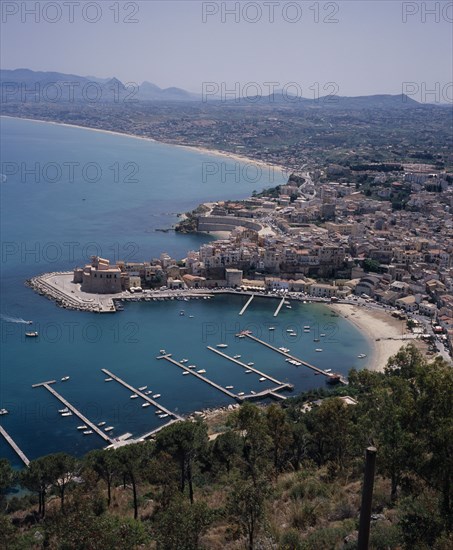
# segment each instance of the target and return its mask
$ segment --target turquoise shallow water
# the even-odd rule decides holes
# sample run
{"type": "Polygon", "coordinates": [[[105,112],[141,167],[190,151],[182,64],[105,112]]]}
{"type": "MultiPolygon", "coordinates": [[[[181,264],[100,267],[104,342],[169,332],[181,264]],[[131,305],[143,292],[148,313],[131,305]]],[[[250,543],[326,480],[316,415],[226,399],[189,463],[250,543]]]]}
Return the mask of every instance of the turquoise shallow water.
{"type": "MultiPolygon", "coordinates": [[[[256,367],[277,378],[295,384],[297,392],[326,383],[307,369],[290,366],[280,355],[252,341],[233,337],[239,329],[248,328],[265,340],[288,348],[311,363],[345,373],[353,366],[361,367],[357,353],[369,353],[368,343],[355,327],[318,304],[294,304],[291,310],[283,308],[276,321],[273,316],[277,301],[256,297],[242,318],[237,315],[247,298],[240,296],[219,296],[211,300],[129,303],[123,312],[111,316],[63,310],[24,286],[24,280],[40,272],[71,269],[85,261],[90,253],[98,252],[110,258],[149,259],[165,251],[179,258],[211,237],[155,232],[156,228],[168,227],[177,220],[175,214],[195,207],[200,201],[249,196],[252,190],[268,186],[268,173],[259,181],[222,179],[222,168],[216,177],[203,178],[203,163],[218,161],[215,157],[141,140],[28,121],[1,119],[1,173],[12,172],[16,165],[19,171],[0,184],[2,257],[1,270],[1,299],[0,406],[11,410],[0,421],[30,458],[60,450],[81,454],[103,443],[97,435],[83,436],[75,429],[81,422],[75,417],[61,418],[57,411],[62,405],[43,388],[32,389],[30,384],[69,375],[70,381],[56,384],[54,388],[95,422],[103,420],[115,427],[114,436],[128,431],[138,436],[165,421],[156,417],[153,407],[142,409],[140,400],[130,400],[128,391],[114,382],[106,383],[100,369],[105,367],[135,386],[146,385],[161,396],[162,405],[181,413],[231,403],[231,399],[191,376],[183,376],[179,368],[155,357],[163,347],[177,359],[187,358],[220,385],[234,385],[234,391],[257,391],[269,387],[254,374],[245,374],[241,368],[207,350],[206,346],[226,342],[228,355],[240,354],[245,362],[253,361],[256,367]],[[52,163],[62,167],[64,162],[85,165],[93,161],[103,168],[104,178],[96,183],[62,177],[55,184],[29,175],[23,183],[24,168],[52,163]],[[122,167],[129,162],[139,166],[139,183],[112,182],[109,166],[118,161],[122,167]],[[10,320],[32,319],[41,336],[36,340],[24,339],[27,326],[10,320]],[[326,334],[320,343],[313,342],[313,335],[302,331],[306,324],[326,334]],[[289,338],[285,328],[296,326],[299,337],[289,338]],[[277,328],[269,333],[269,323],[277,328]],[[322,354],[314,351],[322,346],[322,354]]],[[[0,439],[0,453],[19,465],[19,460],[4,441],[0,439]]]]}

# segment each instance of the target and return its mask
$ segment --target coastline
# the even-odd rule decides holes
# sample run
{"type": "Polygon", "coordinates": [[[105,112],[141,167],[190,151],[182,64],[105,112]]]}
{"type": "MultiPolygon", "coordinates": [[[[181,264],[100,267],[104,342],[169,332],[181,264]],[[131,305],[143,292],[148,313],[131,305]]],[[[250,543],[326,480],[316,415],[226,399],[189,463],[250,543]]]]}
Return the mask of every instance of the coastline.
{"type": "Polygon", "coordinates": [[[31,118],[6,115],[0,115],[0,118],[6,118],[18,120],[26,120],[30,122],[45,124],[50,124],[80,129],[103,133],[122,137],[126,137],[143,140],[148,142],[187,149],[198,153],[220,157],[233,161],[249,164],[268,170],[269,174],[275,172],[282,174],[289,174],[289,170],[285,167],[280,165],[276,165],[256,160],[246,156],[224,152],[220,150],[207,148],[202,146],[178,144],[162,141],[149,137],[141,136],[136,134],[103,129],[55,121],[37,119],[31,118]]]}
{"type": "Polygon", "coordinates": [[[416,339],[414,335],[406,332],[405,322],[392,317],[390,311],[371,309],[350,304],[325,304],[357,327],[361,333],[365,335],[371,345],[373,350],[371,355],[364,364],[364,368],[369,370],[383,372],[389,358],[397,353],[401,347],[411,342],[423,350],[425,348],[422,342],[416,339]]]}

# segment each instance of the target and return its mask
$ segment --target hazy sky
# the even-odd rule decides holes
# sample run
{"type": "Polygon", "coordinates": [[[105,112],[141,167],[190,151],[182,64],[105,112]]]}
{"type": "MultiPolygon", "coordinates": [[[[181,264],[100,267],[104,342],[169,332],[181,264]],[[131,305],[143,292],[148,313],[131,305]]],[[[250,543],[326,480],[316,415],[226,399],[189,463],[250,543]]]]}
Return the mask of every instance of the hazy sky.
{"type": "Polygon", "coordinates": [[[453,1],[404,2],[388,0],[265,2],[202,2],[197,0],[131,1],[99,0],[95,2],[61,0],[21,2],[1,0],[2,13],[1,34],[1,68],[22,67],[104,77],[116,76],[124,82],[151,81],[162,87],[176,86],[200,93],[204,82],[213,82],[231,89],[237,81],[242,88],[249,82],[255,82],[265,91],[265,82],[278,82],[281,87],[290,82],[296,82],[308,98],[312,94],[309,87],[335,82],[340,96],[379,93],[401,93],[403,82],[412,82],[422,90],[439,88],[447,96],[452,97],[453,1]],[[26,13],[24,5],[31,9],[38,3],[40,14],[26,13]],[[431,9],[434,13],[425,13],[424,8],[431,9]],[[57,10],[56,3],[61,6],[61,14],[57,10]],[[124,22],[128,17],[136,22],[124,22]]]}

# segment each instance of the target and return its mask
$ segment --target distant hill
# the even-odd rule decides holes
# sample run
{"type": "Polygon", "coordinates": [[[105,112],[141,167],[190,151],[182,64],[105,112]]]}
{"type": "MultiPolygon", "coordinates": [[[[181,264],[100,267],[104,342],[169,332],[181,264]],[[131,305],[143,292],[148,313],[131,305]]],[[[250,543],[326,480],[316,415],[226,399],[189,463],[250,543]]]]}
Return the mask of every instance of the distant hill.
{"type": "MultiPolygon", "coordinates": [[[[91,76],[84,76],[54,72],[33,71],[29,69],[21,68],[12,70],[0,70],[0,80],[2,87],[2,102],[14,103],[15,100],[33,102],[40,97],[50,101],[86,100],[107,102],[140,100],[147,101],[177,101],[181,102],[200,101],[202,96],[176,87],[162,88],[148,81],[138,84],[124,83],[115,77],[103,79],[91,76]]],[[[265,96],[251,96],[236,99],[229,97],[225,100],[220,96],[209,97],[206,104],[245,105],[261,107],[268,107],[275,105],[299,108],[346,108],[350,109],[418,107],[424,105],[403,94],[394,95],[386,94],[353,97],[341,96],[327,96],[314,99],[300,97],[286,93],[282,90],[276,90],[273,94],[265,96]]]]}
{"type": "Polygon", "coordinates": [[[111,102],[121,100],[178,101],[187,101],[198,100],[198,96],[180,88],[172,87],[163,89],[152,83],[146,82],[139,84],[124,83],[115,77],[104,79],[91,76],[84,76],[54,72],[34,71],[20,68],[12,70],[0,70],[0,80],[2,87],[2,101],[14,102],[15,99],[21,101],[25,99],[31,102],[41,98],[59,101],[78,100],[87,100],[111,102]]]}

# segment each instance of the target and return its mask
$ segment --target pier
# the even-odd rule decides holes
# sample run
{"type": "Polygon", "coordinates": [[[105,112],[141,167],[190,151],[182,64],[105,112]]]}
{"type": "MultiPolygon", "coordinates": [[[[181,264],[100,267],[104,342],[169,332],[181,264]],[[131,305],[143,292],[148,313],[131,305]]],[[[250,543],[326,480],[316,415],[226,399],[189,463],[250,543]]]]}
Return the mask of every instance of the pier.
{"type": "Polygon", "coordinates": [[[193,369],[190,369],[184,365],[177,361],[171,358],[171,353],[166,355],[158,356],[157,359],[164,359],[176,365],[185,371],[198,378],[211,386],[227,395],[229,397],[235,400],[239,400],[242,399],[230,391],[209,379],[200,374],[193,369]]]}
{"type": "Polygon", "coordinates": [[[244,306],[239,313],[240,316],[242,316],[244,312],[245,312],[249,305],[251,303],[255,296],[255,294],[252,294],[244,306]]]}
{"type": "Polygon", "coordinates": [[[276,309],[273,315],[275,318],[278,315],[286,299],[287,298],[283,297],[276,309]]]}
{"type": "MultiPolygon", "coordinates": [[[[270,344],[252,335],[248,332],[244,332],[245,336],[263,345],[284,356],[298,362],[314,371],[318,374],[323,374],[326,378],[331,379],[336,376],[335,373],[328,373],[321,369],[301,359],[281,350],[270,344]]],[[[348,383],[346,379],[341,376],[339,380],[341,383],[346,384],[348,383]]]]}
{"type": "Polygon", "coordinates": [[[81,419],[83,423],[87,425],[92,430],[103,439],[109,443],[113,443],[113,440],[104,432],[87,418],[83,414],[64,398],[56,391],[52,388],[50,384],[54,383],[54,381],[50,381],[32,385],[33,388],[41,387],[41,386],[45,388],[67,407],[70,411],[81,419]]]}
{"type": "Polygon", "coordinates": [[[151,404],[158,409],[167,414],[179,420],[183,420],[183,418],[175,413],[166,408],[156,401],[136,388],[132,386],[108,370],[103,368],[100,370],[133,393],[138,395],[144,400],[151,404]]]}
{"type": "Polygon", "coordinates": [[[293,387],[291,384],[285,384],[269,375],[266,374],[255,368],[244,363],[210,346],[207,346],[207,349],[239,365],[247,370],[250,370],[258,375],[267,379],[275,384],[280,387],[284,385],[293,387]]]}
{"type": "Polygon", "coordinates": [[[1,425],[0,427],[0,433],[5,439],[13,449],[20,458],[25,465],[28,466],[30,462],[30,461],[19,447],[11,437],[1,425]]]}

